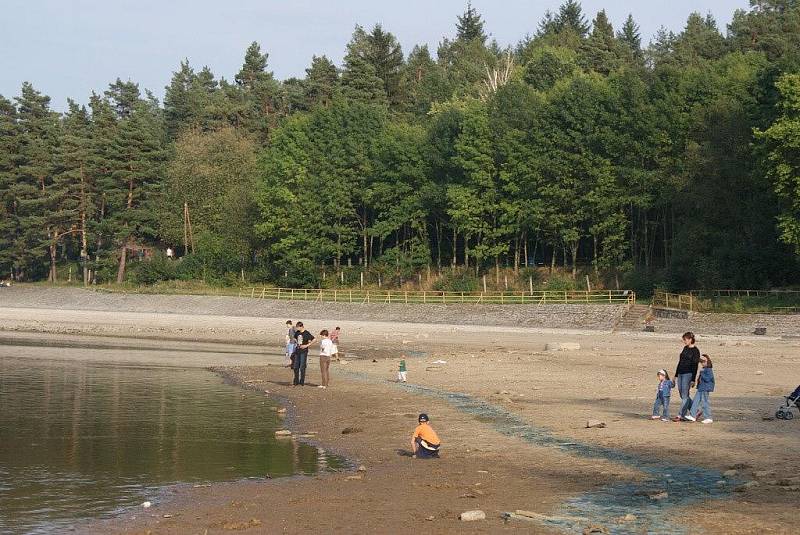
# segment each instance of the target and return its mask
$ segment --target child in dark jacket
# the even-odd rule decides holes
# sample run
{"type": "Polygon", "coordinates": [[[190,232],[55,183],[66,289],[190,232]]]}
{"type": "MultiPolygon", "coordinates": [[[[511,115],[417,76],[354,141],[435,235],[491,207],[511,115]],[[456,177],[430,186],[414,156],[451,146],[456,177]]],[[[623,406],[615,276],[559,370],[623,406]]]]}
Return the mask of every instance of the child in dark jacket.
{"type": "Polygon", "coordinates": [[[674,382],[670,379],[666,370],[662,369],[657,372],[657,376],[659,381],[657,388],[657,393],[655,402],[653,408],[651,419],[656,420],[660,418],[663,421],[669,421],[669,407],[671,392],[671,390],[674,386],[674,382]],[[663,411],[660,417],[658,413],[663,411]]]}
{"type": "Polygon", "coordinates": [[[690,421],[696,421],[699,411],[705,416],[701,423],[708,424],[713,423],[709,402],[710,393],[715,390],[715,380],[712,367],[713,367],[711,359],[707,354],[703,354],[700,359],[700,364],[702,369],[699,375],[695,400],[690,413],[685,416],[690,421]]]}

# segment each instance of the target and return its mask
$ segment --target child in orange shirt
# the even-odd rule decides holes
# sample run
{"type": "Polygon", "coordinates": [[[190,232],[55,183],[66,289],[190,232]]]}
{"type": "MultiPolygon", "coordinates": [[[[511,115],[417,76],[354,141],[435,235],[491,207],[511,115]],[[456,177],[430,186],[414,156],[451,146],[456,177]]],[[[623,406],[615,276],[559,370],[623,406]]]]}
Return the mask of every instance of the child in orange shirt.
{"type": "Polygon", "coordinates": [[[429,423],[429,418],[427,414],[423,413],[418,416],[419,425],[416,428],[411,439],[413,454],[413,458],[430,458],[439,457],[440,439],[429,423]]]}

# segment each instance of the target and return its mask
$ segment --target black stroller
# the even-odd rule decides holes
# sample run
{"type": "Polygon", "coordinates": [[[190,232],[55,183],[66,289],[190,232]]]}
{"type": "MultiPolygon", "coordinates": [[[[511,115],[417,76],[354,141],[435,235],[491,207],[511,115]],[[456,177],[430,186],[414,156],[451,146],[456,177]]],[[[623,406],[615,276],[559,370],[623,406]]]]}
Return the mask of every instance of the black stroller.
{"type": "Polygon", "coordinates": [[[790,420],[794,418],[794,415],[791,409],[797,409],[800,413],[800,385],[788,396],[784,396],[785,400],[785,404],[779,407],[775,415],[777,419],[790,420]]]}

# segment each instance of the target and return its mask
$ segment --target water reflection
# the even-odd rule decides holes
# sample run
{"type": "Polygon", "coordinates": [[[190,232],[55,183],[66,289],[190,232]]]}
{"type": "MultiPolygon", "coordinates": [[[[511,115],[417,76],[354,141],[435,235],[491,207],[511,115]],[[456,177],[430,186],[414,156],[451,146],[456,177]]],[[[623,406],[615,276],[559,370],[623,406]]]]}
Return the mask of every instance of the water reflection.
{"type": "Polygon", "coordinates": [[[275,440],[273,431],[280,426],[277,414],[261,395],[224,384],[221,379],[208,371],[197,369],[132,367],[6,358],[0,357],[0,533],[31,533],[56,531],[80,518],[101,516],[153,497],[159,487],[173,483],[233,480],[245,477],[286,476],[340,466],[341,462],[317,448],[290,440],[275,440]]]}

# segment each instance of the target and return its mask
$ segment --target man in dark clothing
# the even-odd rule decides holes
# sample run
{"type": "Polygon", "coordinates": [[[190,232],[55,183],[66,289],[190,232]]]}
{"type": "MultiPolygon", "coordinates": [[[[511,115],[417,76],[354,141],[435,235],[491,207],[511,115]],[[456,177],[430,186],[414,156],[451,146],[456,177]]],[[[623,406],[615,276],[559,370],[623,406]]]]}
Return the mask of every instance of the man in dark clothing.
{"type": "Polygon", "coordinates": [[[297,322],[295,335],[297,347],[293,364],[294,377],[293,386],[304,385],[306,372],[309,346],[314,343],[315,337],[309,331],[305,330],[304,326],[302,322],[297,322]]]}
{"type": "Polygon", "coordinates": [[[690,396],[690,390],[695,384],[700,358],[700,351],[695,345],[695,335],[691,332],[686,332],[682,338],[685,346],[681,352],[675,374],[675,380],[682,402],[679,414],[676,420],[682,420],[691,408],[692,404],[692,399],[690,396]]]}

